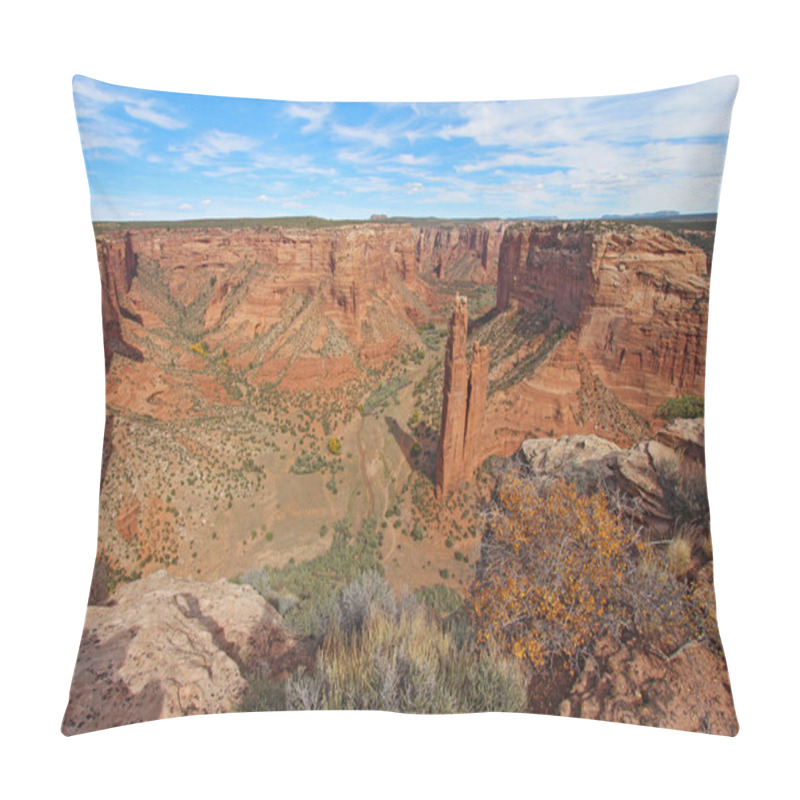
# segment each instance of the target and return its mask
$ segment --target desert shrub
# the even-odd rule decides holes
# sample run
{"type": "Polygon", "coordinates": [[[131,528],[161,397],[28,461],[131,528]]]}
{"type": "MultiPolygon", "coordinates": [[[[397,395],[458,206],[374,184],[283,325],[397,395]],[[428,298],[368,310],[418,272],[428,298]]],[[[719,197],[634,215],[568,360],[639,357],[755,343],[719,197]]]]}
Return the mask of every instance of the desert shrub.
{"type": "Polygon", "coordinates": [[[443,584],[434,584],[436,585],[422,587],[414,592],[414,597],[424,605],[441,615],[446,616],[454,613],[462,607],[463,603],[461,596],[457,590],[443,584]]]}
{"type": "Polygon", "coordinates": [[[523,710],[525,702],[525,681],[518,666],[493,648],[479,648],[473,643],[459,645],[423,606],[411,599],[397,603],[385,585],[380,587],[380,577],[363,578],[350,594],[350,586],[341,594],[338,607],[318,654],[314,674],[299,673],[288,680],[287,702],[288,708],[372,709],[419,713],[439,713],[523,710]],[[345,608],[355,600],[359,623],[346,627],[340,623],[353,611],[345,608]]]}
{"type": "Polygon", "coordinates": [[[257,666],[247,674],[247,687],[237,710],[242,712],[257,711],[273,711],[286,709],[286,681],[279,681],[273,678],[268,663],[257,666]]]}
{"type": "Polygon", "coordinates": [[[691,395],[681,395],[681,396],[667,399],[663,403],[659,405],[654,413],[656,417],[667,420],[672,420],[678,418],[695,418],[704,416],[704,398],[699,396],[691,395]]]}
{"type": "Polygon", "coordinates": [[[278,593],[294,597],[296,602],[285,614],[285,623],[298,633],[319,637],[323,636],[342,588],[366,573],[381,571],[380,553],[382,538],[374,516],[364,520],[357,534],[352,537],[349,520],[341,520],[334,524],[331,547],[327,552],[307,562],[289,564],[270,573],[271,584],[278,593]]]}
{"type": "Polygon", "coordinates": [[[242,584],[251,586],[263,597],[268,597],[272,589],[269,572],[265,569],[249,570],[238,577],[238,582],[242,584]]]}
{"type": "Polygon", "coordinates": [[[681,529],[669,542],[667,546],[667,553],[666,558],[669,569],[675,577],[683,577],[688,573],[692,565],[693,543],[690,533],[687,533],[686,529],[681,529]]]}
{"type": "Polygon", "coordinates": [[[343,588],[333,609],[333,614],[328,623],[329,628],[334,626],[345,635],[351,635],[361,630],[374,613],[392,613],[395,607],[394,598],[388,585],[379,572],[367,572],[343,588]]]}
{"type": "Polygon", "coordinates": [[[563,480],[544,486],[518,472],[502,482],[494,505],[489,509],[480,571],[468,594],[469,607],[480,641],[495,639],[518,658],[526,658],[538,667],[558,656],[578,660],[599,635],[620,629],[621,595],[625,578],[638,543],[635,530],[609,509],[607,498],[602,492],[584,496],[563,480]]]}
{"type": "Polygon", "coordinates": [[[608,634],[618,639],[625,631],[645,637],[661,650],[675,649],[690,638],[706,638],[708,629],[691,587],[676,577],[680,570],[671,567],[664,548],[645,547],[629,517],[601,491],[584,495],[566,481],[545,482],[514,468],[506,477],[484,515],[485,528],[482,552],[475,579],[467,594],[467,607],[479,641],[496,641],[506,650],[538,667],[564,661],[578,668],[598,638],[608,634]]]}
{"type": "Polygon", "coordinates": [[[627,606],[632,628],[658,652],[676,651],[686,641],[708,639],[711,631],[705,610],[698,602],[702,593],[698,593],[683,581],[677,580],[664,554],[655,548],[646,548],[627,582],[627,606]]]}
{"type": "Polygon", "coordinates": [[[337,438],[331,438],[328,440],[327,447],[329,452],[334,455],[339,455],[341,452],[341,441],[337,438]]]}

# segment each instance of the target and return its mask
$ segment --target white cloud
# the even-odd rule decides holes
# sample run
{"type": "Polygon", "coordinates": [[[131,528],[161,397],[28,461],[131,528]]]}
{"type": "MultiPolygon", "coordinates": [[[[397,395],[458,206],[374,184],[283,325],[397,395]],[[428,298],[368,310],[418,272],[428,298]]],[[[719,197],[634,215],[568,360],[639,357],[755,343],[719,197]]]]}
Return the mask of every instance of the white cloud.
{"type": "Polygon", "coordinates": [[[178,207],[179,210],[190,210],[192,209],[192,205],[188,203],[181,203],[178,207]]]}
{"type": "Polygon", "coordinates": [[[301,127],[301,133],[308,134],[321,129],[325,121],[331,112],[333,107],[331,104],[312,104],[308,105],[292,104],[287,107],[286,112],[292,118],[306,120],[306,124],[301,127]]]}
{"type": "Polygon", "coordinates": [[[175,130],[187,126],[184,122],[157,108],[155,99],[141,99],[134,90],[119,89],[115,87],[106,87],[92,80],[78,76],[73,80],[73,90],[76,102],[76,110],[79,117],[92,118],[104,123],[112,121],[102,113],[106,107],[121,104],[125,113],[131,118],[148,123],[167,130],[175,130]]]}
{"type": "Polygon", "coordinates": [[[134,105],[127,104],[123,106],[126,113],[131,117],[148,122],[164,129],[171,130],[176,130],[186,127],[186,124],[164,113],[158,111],[153,108],[153,101],[143,101],[134,105]]]}
{"type": "Polygon", "coordinates": [[[455,168],[456,172],[461,172],[468,173],[506,167],[520,167],[540,165],[542,161],[541,157],[534,156],[523,153],[505,153],[489,159],[462,165],[457,165],[455,168]]]}
{"type": "Polygon", "coordinates": [[[429,165],[435,162],[431,156],[416,156],[412,154],[404,153],[400,153],[394,160],[401,165],[410,166],[416,166],[429,165]]]}
{"type": "Polygon", "coordinates": [[[128,127],[111,120],[104,122],[92,119],[83,121],[79,126],[81,141],[84,150],[89,151],[104,150],[121,151],[127,155],[134,156],[139,154],[143,141],[131,135],[128,127]]]}
{"type": "MultiPolygon", "coordinates": [[[[180,147],[176,146],[171,148],[173,151],[182,153],[182,161],[193,166],[204,166],[214,162],[214,160],[236,153],[248,153],[258,146],[258,141],[245,135],[213,129],[200,136],[188,145],[180,147]]],[[[235,170],[241,169],[235,166],[231,168],[235,170]]]]}
{"type": "Polygon", "coordinates": [[[354,127],[337,124],[333,126],[333,133],[339,138],[351,141],[364,143],[373,148],[385,148],[390,146],[394,135],[389,130],[378,128],[371,128],[367,126],[354,127]]]}

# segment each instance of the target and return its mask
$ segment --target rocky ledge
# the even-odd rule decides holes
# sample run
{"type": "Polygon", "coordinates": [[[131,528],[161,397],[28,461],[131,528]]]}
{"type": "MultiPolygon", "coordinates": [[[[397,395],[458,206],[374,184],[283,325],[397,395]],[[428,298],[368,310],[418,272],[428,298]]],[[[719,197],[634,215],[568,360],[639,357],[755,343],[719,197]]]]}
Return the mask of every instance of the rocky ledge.
{"type": "Polygon", "coordinates": [[[251,587],[235,585],[225,580],[209,583],[169,577],[163,570],[143,579],[122,585],[104,606],[89,606],[62,731],[69,735],[155,719],[235,710],[247,687],[243,669],[250,658],[268,662],[276,674],[294,668],[301,649],[282,626],[280,615],[251,587]]]}
{"type": "Polygon", "coordinates": [[[609,441],[595,435],[579,435],[556,438],[527,439],[521,446],[520,457],[537,475],[559,477],[578,482],[590,490],[601,485],[610,490],[618,490],[639,502],[643,518],[655,532],[672,526],[672,515],[667,507],[663,477],[665,473],[704,468],[704,419],[677,419],[670,422],[651,439],[626,450],[609,441]]]}

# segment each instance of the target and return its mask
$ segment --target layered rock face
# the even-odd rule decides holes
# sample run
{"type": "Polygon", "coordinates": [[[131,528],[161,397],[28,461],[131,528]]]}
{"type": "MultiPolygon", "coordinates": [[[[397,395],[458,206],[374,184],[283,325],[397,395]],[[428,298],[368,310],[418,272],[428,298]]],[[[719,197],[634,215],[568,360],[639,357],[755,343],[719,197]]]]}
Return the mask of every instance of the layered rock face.
{"type": "Polygon", "coordinates": [[[559,323],[572,329],[576,354],[583,355],[594,373],[627,405],[649,415],[665,397],[680,393],[703,393],[704,386],[708,291],[707,257],[703,251],[680,238],[656,228],[632,226],[620,229],[578,224],[517,225],[507,231],[501,247],[498,269],[497,309],[501,311],[515,305],[529,312],[546,313],[559,323]]]}
{"type": "MultiPolygon", "coordinates": [[[[558,341],[533,369],[520,373],[516,364],[525,358],[503,357],[492,363],[491,382],[497,387],[517,373],[518,379],[513,386],[496,389],[490,397],[486,425],[495,435],[486,440],[483,455],[510,455],[530,435],[598,434],[623,446],[645,439],[658,424],[653,413],[665,399],[683,394],[703,394],[709,285],[705,252],[680,238],[655,227],[598,223],[528,223],[511,225],[504,235],[498,263],[497,318],[537,319],[558,341]]],[[[530,342],[531,349],[539,347],[546,333],[530,342]]]]}
{"type": "Polygon", "coordinates": [[[306,655],[282,626],[280,615],[249,586],[238,586],[223,580],[211,583],[172,578],[162,571],[119,587],[111,604],[89,607],[62,731],[67,735],[169,717],[232,711],[242,699],[247,685],[242,669],[250,658],[268,661],[276,674],[292,670],[306,655]]]}
{"type": "Polygon", "coordinates": [[[475,342],[473,346],[473,357],[471,365],[467,362],[466,349],[468,326],[467,299],[457,295],[450,324],[445,360],[442,419],[437,450],[435,485],[437,497],[442,498],[460,483],[471,478],[478,463],[476,459],[483,431],[488,386],[489,348],[475,342]]]}
{"type": "Polygon", "coordinates": [[[449,226],[423,227],[419,229],[418,248],[418,261],[426,271],[432,272],[441,280],[457,279],[487,284],[494,284],[497,279],[497,264],[500,247],[507,224],[504,220],[487,222],[449,226]]]}
{"type": "Polygon", "coordinates": [[[236,369],[251,370],[256,382],[277,384],[290,389],[307,389],[311,380],[331,388],[352,379],[363,367],[380,369],[402,346],[416,344],[416,327],[431,313],[432,291],[420,276],[438,275],[442,279],[493,281],[504,223],[417,226],[403,223],[367,223],[316,228],[242,226],[238,228],[206,227],[99,228],[97,238],[101,278],[107,371],[114,353],[145,363],[132,383],[124,373],[112,376],[112,389],[122,404],[141,406],[156,393],[164,400],[177,393],[172,387],[178,379],[171,366],[192,368],[186,352],[202,339],[214,353],[226,353],[226,362],[236,369]]]}

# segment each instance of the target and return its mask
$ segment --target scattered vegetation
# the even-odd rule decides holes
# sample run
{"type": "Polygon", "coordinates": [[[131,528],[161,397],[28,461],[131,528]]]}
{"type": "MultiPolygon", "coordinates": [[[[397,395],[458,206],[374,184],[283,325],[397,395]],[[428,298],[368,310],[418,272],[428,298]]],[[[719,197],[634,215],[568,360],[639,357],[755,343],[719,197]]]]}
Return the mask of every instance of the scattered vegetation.
{"type": "Polygon", "coordinates": [[[380,553],[382,536],[375,517],[368,517],[362,524],[356,536],[352,537],[350,521],[343,519],[334,524],[331,547],[326,553],[310,561],[299,563],[290,563],[281,569],[273,570],[265,568],[257,573],[247,573],[239,578],[239,582],[251,584],[270,602],[277,607],[282,598],[291,597],[296,601],[289,610],[283,611],[286,623],[294,630],[305,635],[323,636],[339,593],[345,585],[367,572],[381,572],[380,553]],[[268,593],[262,593],[258,586],[268,586],[268,593]],[[263,579],[254,577],[263,574],[263,579]]]}
{"type": "Polygon", "coordinates": [[[704,398],[696,395],[681,395],[681,396],[667,399],[658,407],[654,413],[655,417],[667,420],[672,420],[678,418],[696,418],[704,416],[704,398]]]}
{"type": "Polygon", "coordinates": [[[289,678],[283,692],[261,674],[254,683],[243,707],[248,710],[271,708],[317,709],[373,709],[418,713],[447,713],[493,711],[522,711],[525,707],[525,681],[519,666],[492,647],[480,648],[470,638],[462,641],[446,630],[437,616],[412,597],[398,602],[381,576],[371,571],[360,576],[341,591],[329,615],[313,674],[301,671],[289,678]]]}

